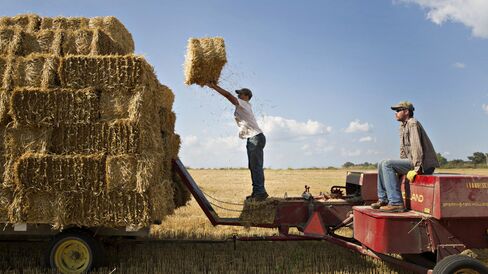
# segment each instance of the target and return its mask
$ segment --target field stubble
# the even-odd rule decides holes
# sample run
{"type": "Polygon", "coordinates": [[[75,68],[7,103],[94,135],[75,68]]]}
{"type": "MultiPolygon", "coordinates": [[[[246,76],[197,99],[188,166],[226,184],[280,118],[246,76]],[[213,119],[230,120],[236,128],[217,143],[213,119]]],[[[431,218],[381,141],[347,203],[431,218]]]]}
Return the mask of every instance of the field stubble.
{"type": "MultiPolygon", "coordinates": [[[[191,200],[187,206],[177,209],[174,215],[167,218],[162,225],[151,227],[155,237],[176,240],[165,242],[127,243],[110,246],[106,249],[110,259],[108,266],[95,270],[94,273],[265,273],[405,273],[400,270],[376,260],[365,257],[326,242],[238,242],[235,250],[232,242],[212,243],[177,242],[181,239],[212,240],[226,239],[235,234],[240,236],[269,235],[276,234],[276,230],[260,228],[252,228],[217,226],[213,227],[195,201],[191,200]]],[[[290,196],[300,196],[304,189],[304,185],[310,185],[312,194],[317,194],[321,191],[328,191],[332,185],[344,185],[346,170],[266,170],[266,184],[268,193],[273,197],[283,197],[286,192],[290,196]]],[[[207,193],[218,199],[241,204],[244,198],[251,190],[249,170],[189,170],[198,185],[207,193]]],[[[42,243],[3,243],[0,252],[0,273],[54,273],[42,267],[41,262],[46,245],[42,243]]],[[[488,175],[488,168],[475,170],[445,170],[440,172],[459,173],[469,173],[488,175]]],[[[222,217],[239,216],[238,212],[227,212],[221,209],[216,210],[222,217]]],[[[240,210],[240,206],[232,206],[236,210],[240,210]]]]}

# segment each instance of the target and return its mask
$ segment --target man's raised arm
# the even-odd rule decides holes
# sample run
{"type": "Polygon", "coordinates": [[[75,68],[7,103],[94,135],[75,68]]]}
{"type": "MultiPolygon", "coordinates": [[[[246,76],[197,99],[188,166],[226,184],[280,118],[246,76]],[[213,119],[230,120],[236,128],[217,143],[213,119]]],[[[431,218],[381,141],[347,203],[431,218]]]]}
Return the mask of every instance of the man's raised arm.
{"type": "Polygon", "coordinates": [[[214,83],[210,83],[206,85],[213,89],[229,100],[232,104],[236,106],[239,105],[238,99],[229,92],[214,83]]]}

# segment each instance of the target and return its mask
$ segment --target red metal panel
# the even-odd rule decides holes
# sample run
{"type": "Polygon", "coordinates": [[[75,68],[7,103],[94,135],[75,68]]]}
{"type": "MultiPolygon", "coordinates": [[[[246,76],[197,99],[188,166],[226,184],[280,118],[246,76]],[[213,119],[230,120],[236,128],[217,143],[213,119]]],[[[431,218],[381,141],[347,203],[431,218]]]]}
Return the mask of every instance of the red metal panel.
{"type": "Polygon", "coordinates": [[[428,176],[417,176],[413,182],[402,182],[402,189],[405,205],[408,208],[420,212],[430,214],[438,219],[447,218],[470,218],[477,217],[488,218],[488,176],[463,175],[437,174],[428,176]]]}
{"type": "Polygon", "coordinates": [[[433,205],[435,190],[434,185],[430,184],[414,183],[410,183],[404,179],[402,183],[402,194],[405,206],[408,209],[428,214],[433,214],[433,205]]]}
{"type": "Polygon", "coordinates": [[[429,240],[425,231],[426,227],[422,221],[422,215],[412,211],[403,213],[384,213],[377,210],[374,210],[367,206],[354,207],[354,237],[363,244],[374,251],[384,253],[420,253],[430,251],[428,244],[429,240]]]}
{"type": "Polygon", "coordinates": [[[438,178],[440,179],[436,187],[439,187],[440,191],[439,196],[439,204],[434,205],[440,208],[440,214],[433,216],[439,219],[444,218],[453,218],[460,217],[464,218],[477,217],[481,217],[488,218],[488,177],[476,176],[445,176],[438,178]]]}

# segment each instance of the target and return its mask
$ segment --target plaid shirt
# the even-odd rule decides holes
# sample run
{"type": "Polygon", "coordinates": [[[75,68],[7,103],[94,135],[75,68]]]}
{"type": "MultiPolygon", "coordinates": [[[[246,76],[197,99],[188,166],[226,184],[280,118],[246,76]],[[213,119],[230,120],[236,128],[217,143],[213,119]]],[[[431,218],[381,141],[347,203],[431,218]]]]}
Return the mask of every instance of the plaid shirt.
{"type": "Polygon", "coordinates": [[[427,134],[421,124],[415,118],[411,118],[400,125],[400,140],[401,144],[400,149],[400,159],[409,159],[417,172],[434,168],[439,167],[436,153],[432,144],[427,134]]]}

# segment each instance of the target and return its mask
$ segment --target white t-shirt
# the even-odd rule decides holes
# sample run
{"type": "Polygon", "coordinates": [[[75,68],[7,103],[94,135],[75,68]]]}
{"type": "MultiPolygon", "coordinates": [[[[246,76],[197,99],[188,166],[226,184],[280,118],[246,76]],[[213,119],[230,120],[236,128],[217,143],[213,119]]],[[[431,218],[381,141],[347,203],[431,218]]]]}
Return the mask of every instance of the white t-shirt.
{"type": "Polygon", "coordinates": [[[237,105],[234,114],[235,119],[239,128],[239,137],[242,139],[246,139],[262,133],[262,132],[257,123],[255,117],[253,113],[251,104],[249,102],[242,100],[238,98],[239,105],[237,105]]]}

